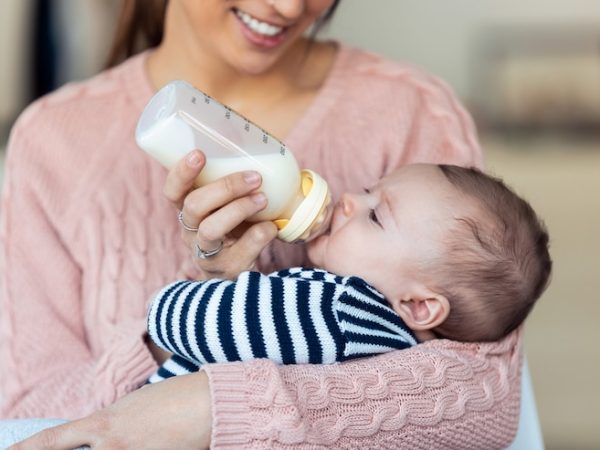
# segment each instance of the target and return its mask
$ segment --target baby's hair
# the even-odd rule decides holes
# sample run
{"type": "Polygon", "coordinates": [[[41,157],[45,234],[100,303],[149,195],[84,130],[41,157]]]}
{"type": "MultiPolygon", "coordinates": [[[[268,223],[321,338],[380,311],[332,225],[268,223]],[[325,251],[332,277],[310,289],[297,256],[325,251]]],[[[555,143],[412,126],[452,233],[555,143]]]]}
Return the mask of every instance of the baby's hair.
{"type": "Polygon", "coordinates": [[[436,273],[443,282],[438,287],[451,303],[449,318],[436,330],[443,337],[465,341],[492,341],[507,335],[522,323],[548,285],[552,264],[548,249],[549,237],[544,225],[528,202],[518,196],[499,179],[485,174],[476,169],[447,165],[439,165],[441,172],[465,200],[467,207],[461,211],[472,210],[474,214],[462,213],[456,217],[446,248],[448,252],[444,260],[434,264],[436,273]]]}

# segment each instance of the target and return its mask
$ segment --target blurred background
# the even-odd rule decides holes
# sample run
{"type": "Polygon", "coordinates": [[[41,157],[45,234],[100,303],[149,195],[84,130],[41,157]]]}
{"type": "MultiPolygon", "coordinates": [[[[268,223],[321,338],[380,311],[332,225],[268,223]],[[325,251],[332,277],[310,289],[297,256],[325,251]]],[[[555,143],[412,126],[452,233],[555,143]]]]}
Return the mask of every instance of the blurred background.
{"type": "MultiPolygon", "coordinates": [[[[600,1],[596,0],[363,0],[343,0],[332,24],[323,35],[424,67],[450,84],[474,116],[485,152],[488,171],[500,176],[530,201],[548,225],[555,265],[552,284],[533,312],[526,327],[526,348],[546,449],[600,449],[600,395],[597,383],[600,371],[600,286],[600,239],[599,235],[600,211],[600,1]]],[[[0,179],[8,130],[19,113],[31,100],[69,81],[86,78],[100,70],[106,58],[120,0],[0,0],[0,179]]]]}

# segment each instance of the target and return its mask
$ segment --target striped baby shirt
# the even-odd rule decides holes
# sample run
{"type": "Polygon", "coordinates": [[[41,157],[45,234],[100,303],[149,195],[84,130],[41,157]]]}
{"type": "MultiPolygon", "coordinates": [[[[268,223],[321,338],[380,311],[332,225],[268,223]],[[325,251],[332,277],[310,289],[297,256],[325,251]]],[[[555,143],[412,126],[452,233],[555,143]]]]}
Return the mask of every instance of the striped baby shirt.
{"type": "Polygon", "coordinates": [[[381,293],[357,276],[342,277],[320,269],[297,267],[267,274],[251,271],[241,273],[235,281],[216,279],[204,281],[176,281],[162,288],[152,301],[148,315],[148,334],[157,345],[173,354],[148,381],[153,383],[172,376],[194,372],[205,363],[243,361],[264,357],[281,364],[327,364],[414,346],[417,342],[414,334],[392,308],[381,293]]]}

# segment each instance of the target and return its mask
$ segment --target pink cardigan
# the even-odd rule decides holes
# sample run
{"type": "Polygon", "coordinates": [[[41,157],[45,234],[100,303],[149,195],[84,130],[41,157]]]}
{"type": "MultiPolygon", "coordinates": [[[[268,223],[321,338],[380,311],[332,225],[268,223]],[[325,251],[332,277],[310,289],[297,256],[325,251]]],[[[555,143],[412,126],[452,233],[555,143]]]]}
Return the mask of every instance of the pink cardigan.
{"type": "MultiPolygon", "coordinates": [[[[2,417],[80,417],[108,404],[136,388],[157,368],[144,343],[146,301],[154,290],[173,279],[179,267],[191,256],[180,240],[176,213],[161,194],[166,172],[136,147],[133,136],[138,114],[153,93],[145,72],[146,52],[86,82],[69,85],[31,105],[16,123],[10,138],[1,213],[0,392],[2,417]]],[[[268,361],[208,366],[214,411],[213,448],[313,448],[321,446],[351,448],[502,448],[513,438],[518,420],[520,334],[515,333],[500,343],[476,345],[439,340],[405,351],[329,366],[276,366],[268,361]]],[[[336,197],[344,190],[360,190],[401,164],[423,161],[482,166],[481,156],[472,122],[445,84],[415,68],[392,62],[359,50],[341,47],[337,60],[318,96],[285,140],[303,167],[314,168],[328,180],[336,197]]],[[[260,267],[264,270],[305,263],[304,249],[276,242],[261,255],[260,267]]]]}

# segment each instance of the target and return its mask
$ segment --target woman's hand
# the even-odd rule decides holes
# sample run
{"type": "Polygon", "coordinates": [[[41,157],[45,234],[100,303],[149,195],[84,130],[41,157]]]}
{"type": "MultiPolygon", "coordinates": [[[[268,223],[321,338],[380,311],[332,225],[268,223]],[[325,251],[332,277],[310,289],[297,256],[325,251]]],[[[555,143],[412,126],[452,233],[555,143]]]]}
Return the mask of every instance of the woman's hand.
{"type": "Polygon", "coordinates": [[[167,450],[192,449],[204,449],[209,447],[212,425],[210,395],[208,379],[203,371],[193,374],[174,377],[152,385],[148,385],[122,398],[112,405],[85,418],[45,430],[20,443],[9,448],[9,450],[68,450],[87,444],[94,450],[108,449],[134,450],[154,448],[167,450]]]}
{"type": "Polygon", "coordinates": [[[196,265],[202,272],[194,278],[234,278],[243,271],[252,269],[261,251],[276,237],[277,227],[269,221],[252,224],[243,223],[246,219],[264,208],[268,202],[263,193],[253,193],[261,184],[260,175],[254,171],[234,173],[204,186],[194,189],[193,183],[204,166],[206,157],[196,149],[183,159],[169,172],[164,189],[164,194],[182,214],[182,237],[192,252],[196,265]],[[203,258],[202,252],[209,252],[219,249],[216,254],[203,258]]]}

